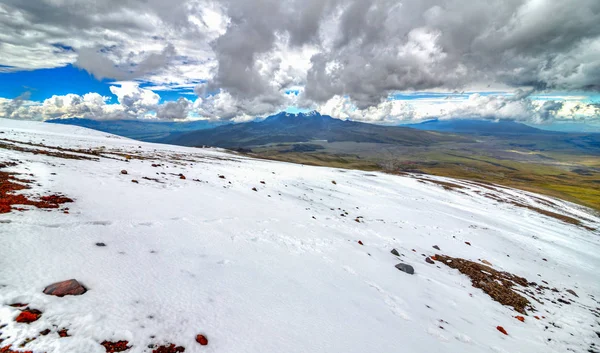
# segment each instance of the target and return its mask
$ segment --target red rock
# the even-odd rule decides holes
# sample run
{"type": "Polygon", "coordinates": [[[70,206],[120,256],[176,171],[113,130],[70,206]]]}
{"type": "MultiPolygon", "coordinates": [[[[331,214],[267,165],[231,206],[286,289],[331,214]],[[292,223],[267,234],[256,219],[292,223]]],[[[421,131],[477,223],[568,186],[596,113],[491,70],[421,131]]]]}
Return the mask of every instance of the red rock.
{"type": "Polygon", "coordinates": [[[62,329],[57,332],[60,337],[62,338],[66,337],[70,337],[70,335],[68,333],[68,329],[64,329],[64,328],[62,329]]]}
{"type": "Polygon", "coordinates": [[[128,174],[127,170],[122,170],[121,173],[122,174],[124,175],[128,174]]]}
{"type": "Polygon", "coordinates": [[[25,309],[16,317],[15,321],[19,323],[26,323],[28,324],[32,322],[36,321],[41,317],[42,313],[41,311],[34,309],[25,309]]]}
{"type": "Polygon", "coordinates": [[[469,245],[470,247],[471,245],[471,243],[466,241],[465,240],[465,244],[469,245]]]}
{"type": "Polygon", "coordinates": [[[44,330],[39,332],[40,335],[44,336],[48,335],[51,331],[50,329],[46,329],[44,330]]]}
{"type": "Polygon", "coordinates": [[[508,335],[508,334],[505,329],[501,326],[497,326],[497,330],[504,334],[504,335],[508,335]]]}
{"type": "Polygon", "coordinates": [[[85,293],[87,289],[74,279],[69,280],[52,284],[45,288],[43,292],[44,294],[57,296],[62,297],[66,295],[81,295],[85,293]]]}
{"type": "Polygon", "coordinates": [[[534,316],[535,319],[540,320],[540,317],[538,316],[534,316]]]}
{"type": "Polygon", "coordinates": [[[179,178],[183,180],[187,179],[186,178],[183,174],[179,174],[179,178]]]}
{"type": "Polygon", "coordinates": [[[360,240],[359,239],[358,244],[363,245],[364,245],[362,241],[360,240]]]}
{"type": "Polygon", "coordinates": [[[207,339],[204,335],[198,334],[196,337],[196,342],[200,343],[199,344],[204,346],[208,344],[208,340],[207,339]]]}
{"type": "Polygon", "coordinates": [[[524,320],[526,319],[522,316],[517,315],[516,317],[515,315],[515,318],[522,322],[526,321],[524,320]]]}
{"type": "Polygon", "coordinates": [[[109,353],[122,352],[131,348],[131,346],[128,346],[129,342],[122,340],[124,341],[119,341],[115,342],[105,341],[100,344],[105,347],[105,349],[107,353],[109,353]]]}

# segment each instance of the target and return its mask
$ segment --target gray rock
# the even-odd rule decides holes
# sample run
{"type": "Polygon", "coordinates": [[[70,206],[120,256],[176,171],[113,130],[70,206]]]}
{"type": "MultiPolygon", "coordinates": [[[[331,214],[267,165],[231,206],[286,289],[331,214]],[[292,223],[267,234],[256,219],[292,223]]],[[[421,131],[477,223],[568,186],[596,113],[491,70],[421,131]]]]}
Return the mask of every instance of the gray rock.
{"type": "Polygon", "coordinates": [[[442,250],[438,247],[440,246],[434,245],[433,248],[437,250],[442,250]]]}
{"type": "Polygon", "coordinates": [[[434,264],[434,261],[429,257],[428,256],[425,260],[426,262],[430,264],[434,264]]]}
{"type": "Polygon", "coordinates": [[[393,249],[392,248],[391,253],[396,256],[400,256],[399,252],[395,249],[393,249]]]}
{"type": "Polygon", "coordinates": [[[402,271],[409,274],[414,274],[414,268],[410,265],[402,263],[400,263],[394,266],[401,271],[402,271]]]}
{"type": "Polygon", "coordinates": [[[575,291],[572,290],[572,289],[568,289],[565,291],[575,296],[575,297],[579,297],[578,296],[575,291]]]}

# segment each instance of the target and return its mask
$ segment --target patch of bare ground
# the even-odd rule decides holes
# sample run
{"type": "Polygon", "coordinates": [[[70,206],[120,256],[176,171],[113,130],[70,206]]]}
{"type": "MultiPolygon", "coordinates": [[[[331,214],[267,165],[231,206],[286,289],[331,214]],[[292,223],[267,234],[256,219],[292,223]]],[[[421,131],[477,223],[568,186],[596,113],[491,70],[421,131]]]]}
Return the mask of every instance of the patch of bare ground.
{"type": "MultiPolygon", "coordinates": [[[[18,191],[30,189],[31,180],[21,179],[17,178],[14,173],[0,171],[0,213],[8,213],[14,210],[22,211],[26,210],[20,207],[15,207],[15,205],[24,206],[28,205],[40,208],[59,208],[61,204],[73,202],[73,200],[64,196],[55,194],[51,195],[43,196],[38,199],[32,199],[25,195],[14,193],[18,191]]],[[[0,163],[0,169],[13,164],[0,163]]]]}
{"type": "Polygon", "coordinates": [[[530,301],[518,293],[512,288],[516,285],[524,287],[529,287],[529,282],[525,278],[514,275],[507,272],[498,271],[488,266],[465,259],[436,254],[434,259],[452,268],[457,269],[462,273],[468,276],[471,280],[473,287],[481,289],[493,299],[501,304],[512,307],[518,312],[525,315],[527,314],[525,309],[529,307],[530,301]]]}
{"type": "Polygon", "coordinates": [[[76,155],[57,151],[52,151],[41,149],[37,149],[29,148],[9,143],[2,142],[7,140],[0,139],[0,149],[12,150],[15,151],[28,153],[46,155],[50,157],[54,157],[59,158],[77,160],[89,160],[98,161],[99,159],[80,155],[76,155]]]}

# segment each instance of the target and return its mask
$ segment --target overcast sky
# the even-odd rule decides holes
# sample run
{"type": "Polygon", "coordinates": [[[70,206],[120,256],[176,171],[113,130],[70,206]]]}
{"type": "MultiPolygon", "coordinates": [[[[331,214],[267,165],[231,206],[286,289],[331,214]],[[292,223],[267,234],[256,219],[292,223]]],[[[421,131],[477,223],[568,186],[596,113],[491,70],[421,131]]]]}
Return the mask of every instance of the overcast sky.
{"type": "Polygon", "coordinates": [[[0,0],[0,117],[43,119],[77,117],[100,119],[130,118],[174,120],[203,118],[240,121],[281,111],[316,110],[341,118],[384,123],[407,122],[435,117],[509,119],[538,123],[561,121],[597,122],[600,111],[600,0],[229,0],[214,1],[184,0],[0,0]]]}

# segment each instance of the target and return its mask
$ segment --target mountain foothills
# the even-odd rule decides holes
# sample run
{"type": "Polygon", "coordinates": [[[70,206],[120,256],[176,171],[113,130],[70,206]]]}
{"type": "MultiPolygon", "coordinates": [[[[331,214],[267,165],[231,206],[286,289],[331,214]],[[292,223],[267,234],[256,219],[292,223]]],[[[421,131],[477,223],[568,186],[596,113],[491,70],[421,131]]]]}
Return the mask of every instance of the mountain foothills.
{"type": "MultiPolygon", "coordinates": [[[[0,352],[50,353],[169,353],[173,352],[350,353],[405,351],[410,352],[597,352],[600,334],[597,265],[600,261],[600,217],[587,208],[547,196],[493,184],[414,173],[388,173],[320,167],[257,159],[219,149],[186,147],[142,142],[79,127],[28,121],[0,120],[0,352]]],[[[401,128],[369,127],[315,116],[299,125],[353,125],[353,139],[373,134],[369,142],[352,142],[340,137],[334,148],[350,143],[377,149],[402,143],[419,143],[418,149],[457,144],[475,145],[480,137],[447,135],[401,128]]],[[[289,132],[281,117],[253,124],[270,124],[279,141],[289,132]]],[[[302,141],[275,143],[283,150],[306,145],[302,141]]],[[[336,131],[317,137],[339,136],[336,131]]],[[[279,152],[285,155],[314,152],[279,152]]],[[[325,142],[308,142],[329,148],[325,142]]]]}
{"type": "MultiPolygon", "coordinates": [[[[586,133],[564,133],[541,130],[516,122],[460,119],[436,120],[405,126],[384,126],[336,119],[316,112],[293,114],[283,112],[265,119],[243,123],[214,126],[204,122],[186,123],[152,123],[147,129],[141,126],[142,122],[94,123],[105,127],[101,130],[148,141],[190,146],[213,146],[234,149],[256,157],[313,165],[383,171],[392,173],[415,172],[497,183],[558,197],[600,210],[600,134],[586,133]],[[188,131],[194,129],[195,124],[201,124],[202,130],[188,131]],[[170,130],[173,124],[179,127],[170,130]]],[[[53,121],[90,127],[90,122],[78,118],[53,121]]]]}

